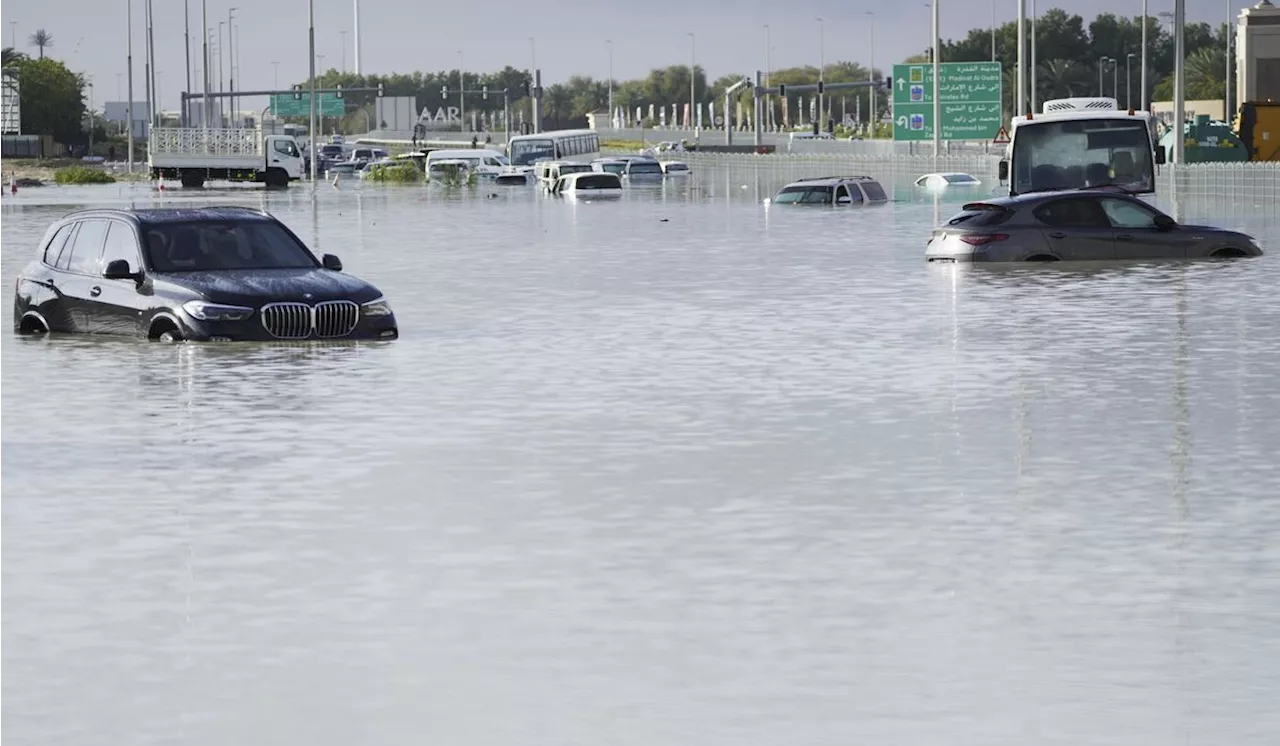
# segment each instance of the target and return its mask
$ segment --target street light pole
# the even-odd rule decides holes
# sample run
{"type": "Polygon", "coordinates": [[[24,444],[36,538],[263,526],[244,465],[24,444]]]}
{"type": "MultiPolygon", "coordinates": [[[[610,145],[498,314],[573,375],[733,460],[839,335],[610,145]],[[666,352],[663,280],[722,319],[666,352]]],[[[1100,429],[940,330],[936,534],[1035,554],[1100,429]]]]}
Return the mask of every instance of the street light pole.
{"type": "MultiPolygon", "coordinates": [[[[818,16],[817,20],[819,27],[819,51],[820,55],[819,76],[819,83],[824,82],[825,58],[825,41],[824,22],[822,18],[818,16]]],[[[817,99],[817,105],[815,123],[817,126],[817,131],[821,131],[822,123],[825,119],[824,107],[825,99],[825,94],[819,91],[817,99]]]]}
{"type": "MultiPolygon", "coordinates": [[[[772,49],[771,40],[771,29],[769,24],[764,24],[763,27],[766,33],[766,54],[764,78],[764,87],[768,88],[770,86],[772,49]]],[[[773,103],[771,97],[765,100],[769,107],[768,116],[771,124],[773,119],[773,103]]]]}
{"type": "Polygon", "coordinates": [[[932,92],[933,100],[933,151],[936,171],[936,162],[941,150],[941,132],[942,128],[940,100],[940,31],[939,0],[932,0],[932,23],[933,45],[932,61],[933,75],[933,88],[932,92]]]}
{"type": "Polygon", "coordinates": [[[1141,60],[1140,71],[1140,93],[1141,107],[1144,111],[1148,109],[1147,96],[1148,96],[1147,75],[1148,43],[1147,39],[1148,29],[1148,0],[1142,0],[1141,60]]]}
{"type": "Polygon", "coordinates": [[[1231,48],[1231,24],[1232,20],[1231,7],[1231,0],[1225,0],[1227,18],[1224,30],[1225,56],[1224,91],[1224,121],[1229,124],[1233,118],[1231,114],[1231,73],[1232,69],[1231,48]]]}
{"type": "Polygon", "coordinates": [[[1185,114],[1185,0],[1174,0],[1175,71],[1174,92],[1174,109],[1173,126],[1175,135],[1172,139],[1174,147],[1173,161],[1180,167],[1183,162],[1185,138],[1184,134],[1185,114]]]}
{"type": "Polygon", "coordinates": [[[460,49],[457,53],[459,57],[459,82],[460,120],[460,132],[466,132],[465,103],[465,80],[463,71],[464,67],[464,57],[463,53],[460,49]]]}
{"type": "Polygon", "coordinates": [[[1026,34],[1026,0],[1018,0],[1017,37],[1017,60],[1016,93],[1013,100],[1013,114],[1016,115],[1026,107],[1026,56],[1025,52],[1026,34]]]}
{"type": "Polygon", "coordinates": [[[612,40],[606,40],[606,44],[608,48],[608,104],[610,123],[614,122],[615,114],[613,92],[613,44],[612,40]]]}
{"type": "Polygon", "coordinates": [[[1105,56],[1099,58],[1098,67],[1098,96],[1100,97],[1104,96],[1103,80],[1103,76],[1106,66],[1106,64],[1109,58],[1105,56]]]}
{"type": "Polygon", "coordinates": [[[316,137],[317,119],[315,43],[314,14],[314,0],[308,0],[308,16],[309,28],[308,32],[309,52],[309,79],[310,83],[309,102],[309,131],[308,146],[310,153],[310,177],[313,196],[315,192],[317,170],[315,141],[316,137]]]}
{"type": "Polygon", "coordinates": [[[692,129],[694,125],[695,105],[696,39],[694,32],[688,32],[691,42],[690,88],[690,105],[688,117],[688,125],[692,129]]]}
{"type": "MultiPolygon", "coordinates": [[[[233,12],[239,8],[233,7],[228,9],[227,30],[227,55],[228,59],[227,63],[229,82],[229,91],[233,94],[235,90],[234,79],[235,70],[233,66],[234,58],[233,23],[233,12]]],[[[231,117],[231,124],[234,126],[236,118],[236,101],[234,95],[229,98],[231,117]]]]}
{"type": "Polygon", "coordinates": [[[1131,90],[1131,74],[1132,60],[1136,55],[1133,53],[1127,53],[1126,58],[1126,109],[1133,109],[1131,90]]]}
{"type": "Polygon", "coordinates": [[[1030,37],[1029,91],[1030,109],[1033,113],[1037,107],[1037,70],[1038,62],[1036,45],[1037,27],[1037,19],[1036,0],[1031,0],[1030,37]]]}
{"type": "MultiPolygon", "coordinates": [[[[191,56],[189,32],[189,0],[183,0],[184,8],[184,32],[185,64],[185,91],[190,94],[192,85],[191,68],[191,56]]],[[[183,126],[190,126],[189,107],[189,100],[184,97],[181,103],[181,119],[183,126]]]]}
{"type": "Polygon", "coordinates": [[[992,0],[992,11],[991,34],[991,61],[995,63],[996,59],[996,0],[992,0]]]}
{"type": "Polygon", "coordinates": [[[876,94],[874,86],[875,79],[874,70],[874,40],[875,36],[874,29],[875,14],[871,11],[864,11],[869,19],[869,46],[868,91],[869,95],[868,124],[868,137],[874,139],[875,135],[876,94]]]}
{"type": "Polygon", "coordinates": [[[341,57],[341,71],[344,75],[346,72],[346,54],[345,39],[347,32],[346,30],[339,30],[340,37],[341,57]]]}
{"type": "Polygon", "coordinates": [[[132,105],[133,101],[132,52],[132,8],[133,0],[126,0],[127,12],[127,58],[126,73],[128,82],[126,108],[127,130],[128,134],[127,139],[127,172],[132,174],[134,162],[134,145],[133,112],[132,105]]]}

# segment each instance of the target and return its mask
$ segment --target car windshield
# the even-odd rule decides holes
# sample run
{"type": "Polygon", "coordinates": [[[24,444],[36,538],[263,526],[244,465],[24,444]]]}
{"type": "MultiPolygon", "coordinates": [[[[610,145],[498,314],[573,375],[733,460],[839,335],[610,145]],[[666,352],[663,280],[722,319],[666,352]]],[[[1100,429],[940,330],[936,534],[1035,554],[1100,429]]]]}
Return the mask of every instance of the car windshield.
{"type": "Polygon", "coordinates": [[[634,174],[662,174],[663,170],[659,162],[632,161],[629,166],[629,173],[634,174]]]}
{"type": "Polygon", "coordinates": [[[253,269],[275,269],[314,268],[318,266],[312,254],[280,225],[266,220],[234,220],[158,223],[145,226],[148,265],[158,273],[253,269]]]}
{"type": "Polygon", "coordinates": [[[339,145],[325,145],[320,148],[321,154],[327,156],[340,155],[342,152],[342,147],[339,145]]]}
{"type": "Polygon", "coordinates": [[[625,172],[626,166],[626,162],[608,162],[600,164],[600,169],[605,172],[619,174],[625,172]]]}
{"type": "Polygon", "coordinates": [[[594,171],[589,164],[564,164],[560,166],[560,174],[579,173],[584,173],[594,171]]]}
{"type": "Polygon", "coordinates": [[[1122,186],[1127,191],[1138,193],[1154,191],[1154,170],[1149,132],[1145,120],[1125,118],[1032,122],[1018,126],[1015,132],[1012,155],[1013,193],[1075,189],[1111,184],[1122,186]]]}
{"type": "Polygon", "coordinates": [[[830,186],[789,186],[780,191],[773,201],[779,204],[830,204],[832,199],[832,190],[830,186]]]}
{"type": "Polygon", "coordinates": [[[512,165],[524,166],[533,164],[536,160],[544,158],[554,158],[554,142],[549,139],[540,139],[536,140],[517,140],[512,142],[510,156],[512,165]]]}

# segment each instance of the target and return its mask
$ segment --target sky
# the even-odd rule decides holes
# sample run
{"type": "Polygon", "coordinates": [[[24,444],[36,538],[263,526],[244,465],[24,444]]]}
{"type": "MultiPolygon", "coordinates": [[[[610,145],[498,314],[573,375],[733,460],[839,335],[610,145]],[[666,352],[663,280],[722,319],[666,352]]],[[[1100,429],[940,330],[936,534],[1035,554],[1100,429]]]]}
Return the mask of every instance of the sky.
{"type": "MultiPolygon", "coordinates": [[[[608,78],[611,46],[614,79],[642,78],[653,67],[688,63],[692,56],[712,79],[729,73],[749,75],[766,66],[766,47],[771,45],[773,68],[849,60],[865,63],[872,59],[883,68],[929,45],[931,11],[927,0],[899,3],[870,0],[649,0],[645,2],[541,0],[450,1],[430,4],[417,0],[361,0],[361,71],[366,74],[457,69],[461,53],[466,71],[495,71],[507,65],[528,69],[532,53],[547,85],[577,74],[608,78]]],[[[45,52],[92,78],[96,109],[106,100],[124,100],[127,47],[126,9],[133,3],[134,100],[143,100],[144,37],[143,0],[6,0],[0,15],[5,45],[36,55],[26,39],[39,27],[51,34],[55,45],[45,52]]],[[[308,0],[186,0],[191,12],[193,77],[197,75],[200,16],[203,4],[215,36],[232,5],[244,6],[234,12],[238,61],[237,90],[277,88],[305,80],[307,73],[308,0]]],[[[176,110],[185,81],[183,0],[154,0],[154,35],[161,107],[176,110]]],[[[355,71],[353,0],[314,0],[317,69],[335,67],[355,71]]],[[[973,27],[989,27],[993,16],[1000,23],[1016,19],[1018,0],[940,0],[941,37],[961,38],[973,27]]],[[[1039,11],[1060,6],[1089,20],[1102,11],[1140,15],[1142,0],[1039,0],[1039,11]]],[[[1188,21],[1220,22],[1257,0],[1186,0],[1188,21]]],[[[1173,0],[1149,0],[1149,13],[1172,10],[1173,0]]]]}

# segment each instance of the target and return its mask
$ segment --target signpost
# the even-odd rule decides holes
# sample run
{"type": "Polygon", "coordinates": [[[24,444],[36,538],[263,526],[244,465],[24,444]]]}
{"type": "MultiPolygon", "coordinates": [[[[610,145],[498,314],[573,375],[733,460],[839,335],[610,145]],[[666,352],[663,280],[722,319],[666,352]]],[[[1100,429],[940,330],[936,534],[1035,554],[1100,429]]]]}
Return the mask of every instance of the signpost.
{"type": "MultiPolygon", "coordinates": [[[[272,95],[271,100],[271,110],[277,117],[308,117],[310,112],[310,95],[308,91],[300,93],[300,98],[295,98],[295,94],[272,95]]],[[[337,93],[321,93],[318,97],[317,115],[325,117],[338,117],[345,115],[345,108],[343,100],[339,98],[337,93]]]]}
{"type": "MultiPolygon", "coordinates": [[[[939,90],[942,123],[941,140],[992,140],[1002,127],[1002,71],[1000,62],[960,62],[956,63],[940,63],[941,80],[939,90]]],[[[933,136],[933,68],[929,63],[895,65],[893,73],[893,107],[894,139],[898,141],[931,141],[933,136]]]]}

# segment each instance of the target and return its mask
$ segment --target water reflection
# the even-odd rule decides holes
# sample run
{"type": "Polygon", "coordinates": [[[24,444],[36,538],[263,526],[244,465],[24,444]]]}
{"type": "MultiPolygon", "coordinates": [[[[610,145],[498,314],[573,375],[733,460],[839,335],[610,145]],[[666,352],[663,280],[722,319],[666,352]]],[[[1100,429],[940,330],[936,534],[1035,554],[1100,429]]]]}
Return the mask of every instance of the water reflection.
{"type": "MultiPolygon", "coordinates": [[[[971,267],[922,262],[929,227],[956,207],[947,195],[906,196],[879,210],[772,210],[760,203],[786,171],[700,168],[693,179],[629,191],[612,203],[573,203],[526,189],[390,188],[344,182],[339,190],[131,194],[137,202],[260,204],[388,294],[405,334],[394,343],[162,344],[76,337],[2,338],[6,713],[11,738],[30,743],[291,741],[396,743],[426,731],[446,741],[666,743],[819,740],[996,742],[1032,732],[1075,743],[1192,739],[1268,744],[1280,682],[1272,619],[1280,592],[1274,502],[1280,479],[1270,454],[1280,448],[1280,314],[1273,301],[1280,261],[971,267]]],[[[9,288],[52,216],[119,193],[70,189],[4,205],[0,282],[9,288]]],[[[1264,239],[1280,245],[1273,216],[1241,215],[1264,239]]],[[[1190,199],[1190,214],[1217,208],[1190,199]]]]}

